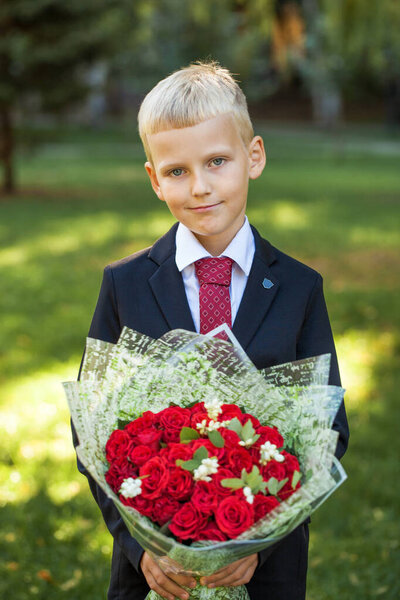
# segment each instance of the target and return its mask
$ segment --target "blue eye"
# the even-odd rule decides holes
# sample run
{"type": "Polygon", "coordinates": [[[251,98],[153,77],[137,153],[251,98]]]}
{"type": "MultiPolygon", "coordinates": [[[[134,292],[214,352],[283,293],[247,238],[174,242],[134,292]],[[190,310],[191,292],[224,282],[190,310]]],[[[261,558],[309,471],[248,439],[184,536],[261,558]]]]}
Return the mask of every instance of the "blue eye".
{"type": "Polygon", "coordinates": [[[174,169],[169,173],[175,177],[179,177],[183,172],[183,169],[179,168],[175,168],[177,169],[174,169]]]}
{"type": "Polygon", "coordinates": [[[222,158],[216,158],[212,160],[212,162],[214,165],[215,166],[220,166],[224,161],[224,159],[222,158]]]}

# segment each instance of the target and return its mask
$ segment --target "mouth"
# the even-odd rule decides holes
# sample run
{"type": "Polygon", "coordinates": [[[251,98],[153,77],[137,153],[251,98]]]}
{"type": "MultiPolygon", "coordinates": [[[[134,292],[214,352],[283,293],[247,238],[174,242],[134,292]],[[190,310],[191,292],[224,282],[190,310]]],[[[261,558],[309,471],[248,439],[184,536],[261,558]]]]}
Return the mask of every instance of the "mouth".
{"type": "Polygon", "coordinates": [[[203,205],[196,207],[189,207],[189,210],[199,213],[202,212],[206,212],[215,208],[219,206],[223,202],[215,202],[215,203],[204,205],[203,205]]]}

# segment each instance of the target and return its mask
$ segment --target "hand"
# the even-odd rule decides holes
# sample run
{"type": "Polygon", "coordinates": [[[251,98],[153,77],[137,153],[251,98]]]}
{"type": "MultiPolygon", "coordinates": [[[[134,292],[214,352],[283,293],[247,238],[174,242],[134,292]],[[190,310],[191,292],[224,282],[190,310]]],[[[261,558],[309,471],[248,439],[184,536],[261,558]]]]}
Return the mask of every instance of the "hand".
{"type": "Polygon", "coordinates": [[[236,586],[243,585],[249,582],[258,564],[258,554],[256,553],[234,562],[213,574],[209,576],[200,578],[200,583],[211,588],[219,586],[236,586]]]}
{"type": "Polygon", "coordinates": [[[140,562],[140,566],[150,588],[167,600],[175,600],[175,597],[185,600],[189,600],[189,594],[180,586],[184,586],[193,588],[196,586],[196,582],[194,578],[190,576],[181,575],[170,572],[167,575],[151,557],[147,552],[144,552],[140,562]]]}

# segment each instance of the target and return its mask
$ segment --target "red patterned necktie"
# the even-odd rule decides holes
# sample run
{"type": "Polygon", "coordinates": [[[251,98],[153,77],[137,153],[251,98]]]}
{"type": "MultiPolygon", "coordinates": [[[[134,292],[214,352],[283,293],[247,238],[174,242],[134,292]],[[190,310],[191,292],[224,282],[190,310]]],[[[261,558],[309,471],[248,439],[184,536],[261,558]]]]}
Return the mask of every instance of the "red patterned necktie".
{"type": "MultiPolygon", "coordinates": [[[[199,295],[200,317],[200,333],[205,334],[224,323],[231,327],[232,321],[231,306],[229,290],[230,285],[233,260],[227,257],[213,257],[201,259],[195,262],[195,270],[200,286],[199,295]]],[[[217,336],[223,339],[227,339],[226,333],[222,333],[217,336]]]]}

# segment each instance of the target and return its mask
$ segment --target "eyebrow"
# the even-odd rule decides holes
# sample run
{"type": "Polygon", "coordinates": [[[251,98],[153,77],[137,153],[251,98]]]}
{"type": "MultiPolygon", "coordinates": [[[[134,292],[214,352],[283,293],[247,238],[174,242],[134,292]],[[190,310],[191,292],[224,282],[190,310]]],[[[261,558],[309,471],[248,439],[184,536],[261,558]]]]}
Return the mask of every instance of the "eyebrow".
{"type": "MultiPolygon", "coordinates": [[[[231,153],[229,147],[217,148],[211,152],[207,154],[204,160],[207,161],[211,160],[213,158],[219,157],[223,157],[231,153]]],[[[185,159],[181,162],[177,162],[171,163],[161,164],[160,169],[161,172],[165,172],[177,168],[184,168],[185,164],[185,159]]]]}

